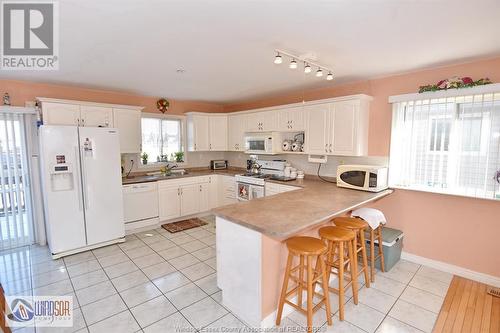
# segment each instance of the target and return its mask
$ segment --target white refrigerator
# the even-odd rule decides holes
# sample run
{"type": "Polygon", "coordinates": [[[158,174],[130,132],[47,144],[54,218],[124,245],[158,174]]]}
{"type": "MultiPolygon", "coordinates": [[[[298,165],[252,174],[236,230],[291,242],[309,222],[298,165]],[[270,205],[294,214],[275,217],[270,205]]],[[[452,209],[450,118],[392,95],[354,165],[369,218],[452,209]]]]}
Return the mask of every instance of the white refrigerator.
{"type": "Polygon", "coordinates": [[[117,129],[109,128],[65,126],[50,126],[44,125],[39,128],[41,172],[46,230],[48,243],[54,259],[67,255],[110,244],[124,241],[125,233],[123,211],[119,134],[117,129]]]}

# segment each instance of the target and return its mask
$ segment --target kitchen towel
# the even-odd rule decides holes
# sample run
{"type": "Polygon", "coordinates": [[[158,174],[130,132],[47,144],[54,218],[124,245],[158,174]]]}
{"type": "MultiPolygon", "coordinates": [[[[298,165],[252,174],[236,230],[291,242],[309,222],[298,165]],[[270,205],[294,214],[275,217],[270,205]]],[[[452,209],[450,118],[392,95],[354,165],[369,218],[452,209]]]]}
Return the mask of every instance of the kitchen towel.
{"type": "Polygon", "coordinates": [[[378,228],[380,224],[386,224],[386,219],[383,213],[379,210],[371,208],[360,208],[355,210],[351,213],[352,218],[353,217],[357,217],[361,218],[367,222],[370,226],[373,230],[374,229],[378,228]]]}

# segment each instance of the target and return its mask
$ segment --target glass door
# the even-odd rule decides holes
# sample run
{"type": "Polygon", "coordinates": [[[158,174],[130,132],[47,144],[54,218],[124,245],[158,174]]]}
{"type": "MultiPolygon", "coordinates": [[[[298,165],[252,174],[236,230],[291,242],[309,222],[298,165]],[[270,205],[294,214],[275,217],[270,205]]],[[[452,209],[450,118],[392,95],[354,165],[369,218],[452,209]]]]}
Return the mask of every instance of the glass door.
{"type": "Polygon", "coordinates": [[[27,141],[24,123],[24,114],[19,114],[4,113],[0,115],[0,249],[8,249],[31,244],[33,243],[33,228],[29,174],[27,147],[27,141]]]}

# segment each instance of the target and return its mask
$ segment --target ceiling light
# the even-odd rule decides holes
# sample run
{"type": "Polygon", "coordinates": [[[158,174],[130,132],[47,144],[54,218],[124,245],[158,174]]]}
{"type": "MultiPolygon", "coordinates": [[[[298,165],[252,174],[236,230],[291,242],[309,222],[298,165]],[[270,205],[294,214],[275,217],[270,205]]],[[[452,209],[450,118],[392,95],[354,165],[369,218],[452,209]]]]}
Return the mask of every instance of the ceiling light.
{"type": "Polygon", "coordinates": [[[329,72],[326,78],[328,80],[333,80],[333,74],[330,72],[329,72]]]}
{"type": "Polygon", "coordinates": [[[297,67],[297,61],[294,59],[290,62],[289,67],[291,69],[296,69],[297,67]]]}
{"type": "Polygon", "coordinates": [[[323,70],[322,72],[321,68],[318,68],[317,72],[316,70],[316,77],[322,77],[323,75],[323,70]]]}
{"type": "Polygon", "coordinates": [[[306,73],[306,74],[311,72],[311,70],[312,70],[310,65],[308,64],[306,64],[304,68],[304,73],[306,73]]]}
{"type": "Polygon", "coordinates": [[[281,55],[278,52],[274,60],[275,65],[276,64],[281,64],[283,60],[282,59],[281,55]]]}

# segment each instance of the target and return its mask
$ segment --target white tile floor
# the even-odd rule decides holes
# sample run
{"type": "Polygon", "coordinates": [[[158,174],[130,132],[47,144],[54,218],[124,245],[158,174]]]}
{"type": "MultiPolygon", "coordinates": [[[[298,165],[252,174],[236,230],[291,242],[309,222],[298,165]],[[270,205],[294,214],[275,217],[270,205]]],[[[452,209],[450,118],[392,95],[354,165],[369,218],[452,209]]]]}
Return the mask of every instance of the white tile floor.
{"type": "MultiPolygon", "coordinates": [[[[173,234],[157,229],[128,236],[126,242],[56,260],[50,258],[47,247],[32,246],[9,251],[0,252],[0,278],[7,294],[62,295],[74,296],[75,315],[73,328],[55,329],[29,327],[15,330],[19,332],[176,332],[178,327],[199,331],[221,332],[228,328],[245,328],[244,324],[222,305],[221,292],[216,285],[215,242],[215,229],[213,219],[209,217],[207,226],[173,234]]],[[[323,311],[316,313],[314,323],[324,332],[431,332],[452,275],[401,260],[389,273],[377,273],[376,281],[371,288],[365,288],[361,283],[358,305],[354,305],[349,295],[346,299],[345,322],[338,321],[338,297],[331,293],[332,307],[334,311],[334,326],[326,326],[326,317],[323,311]]],[[[293,313],[281,322],[283,327],[289,327],[294,331],[302,330],[305,324],[304,315],[293,313]]]]}

